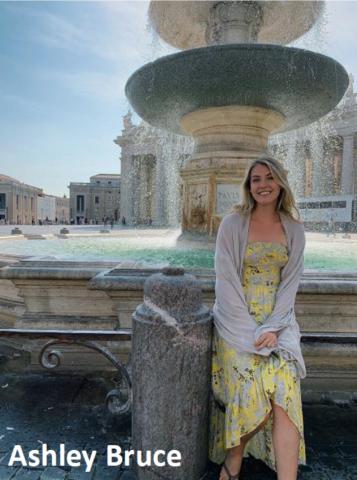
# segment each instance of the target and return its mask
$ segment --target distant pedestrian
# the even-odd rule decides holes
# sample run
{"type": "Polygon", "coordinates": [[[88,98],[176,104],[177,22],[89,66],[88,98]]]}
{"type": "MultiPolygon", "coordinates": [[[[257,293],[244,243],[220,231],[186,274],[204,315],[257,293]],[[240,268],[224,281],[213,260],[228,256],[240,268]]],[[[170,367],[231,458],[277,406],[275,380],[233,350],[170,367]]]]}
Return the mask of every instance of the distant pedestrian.
{"type": "Polygon", "coordinates": [[[328,230],[327,237],[331,236],[330,235],[330,234],[334,237],[336,236],[335,227],[335,218],[333,212],[331,212],[329,217],[328,224],[328,230]]]}
{"type": "Polygon", "coordinates": [[[112,217],[110,221],[111,229],[113,229],[114,223],[114,218],[112,217]]]}

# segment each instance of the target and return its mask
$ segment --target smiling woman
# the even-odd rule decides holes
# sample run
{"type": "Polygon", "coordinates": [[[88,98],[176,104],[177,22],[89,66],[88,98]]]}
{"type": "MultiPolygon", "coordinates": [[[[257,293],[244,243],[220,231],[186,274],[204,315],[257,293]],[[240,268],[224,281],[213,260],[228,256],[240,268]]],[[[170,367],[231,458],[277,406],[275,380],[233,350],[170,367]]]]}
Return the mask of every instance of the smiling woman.
{"type": "Polygon", "coordinates": [[[215,330],[213,345],[212,384],[215,401],[212,409],[210,455],[213,461],[219,463],[224,461],[219,480],[237,480],[245,451],[262,460],[278,473],[278,477],[291,480],[296,479],[298,464],[306,462],[300,387],[300,378],[305,378],[306,372],[300,346],[300,334],[294,311],[295,298],[303,268],[303,254],[305,243],[304,228],[298,217],[298,213],[285,171],[277,161],[269,157],[262,157],[251,164],[243,182],[243,203],[235,207],[234,212],[223,219],[217,237],[215,264],[216,274],[216,301],[214,306],[215,330]]]}

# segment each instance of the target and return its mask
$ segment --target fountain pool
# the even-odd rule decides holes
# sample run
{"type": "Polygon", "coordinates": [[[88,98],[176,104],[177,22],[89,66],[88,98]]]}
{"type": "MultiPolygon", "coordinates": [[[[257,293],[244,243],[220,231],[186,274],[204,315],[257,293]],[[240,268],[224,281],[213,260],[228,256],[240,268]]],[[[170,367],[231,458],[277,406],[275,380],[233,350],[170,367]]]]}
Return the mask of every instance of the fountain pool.
{"type": "MultiPolygon", "coordinates": [[[[0,240],[0,252],[4,255],[14,255],[22,257],[51,260],[77,261],[106,261],[121,262],[132,261],[141,264],[153,264],[162,266],[167,264],[180,265],[186,268],[205,268],[212,269],[214,265],[214,243],[181,241],[177,243],[177,239],[181,232],[177,230],[154,231],[141,234],[139,230],[127,230],[122,234],[115,232],[110,237],[92,236],[75,236],[65,239],[60,239],[52,235],[47,236],[46,240],[4,239],[0,240]]],[[[305,253],[305,270],[313,270],[349,272],[357,272],[357,235],[351,235],[351,238],[343,238],[341,234],[335,237],[328,237],[321,233],[307,233],[307,241],[305,253]]]]}

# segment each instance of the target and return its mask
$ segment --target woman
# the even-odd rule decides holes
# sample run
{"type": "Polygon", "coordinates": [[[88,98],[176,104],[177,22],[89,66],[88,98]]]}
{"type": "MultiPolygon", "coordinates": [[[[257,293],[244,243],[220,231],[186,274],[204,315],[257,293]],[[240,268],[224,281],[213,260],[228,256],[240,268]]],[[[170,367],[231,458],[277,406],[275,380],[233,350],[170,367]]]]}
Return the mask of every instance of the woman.
{"type": "Polygon", "coordinates": [[[304,231],[284,169],[277,161],[269,157],[262,157],[251,164],[244,178],[242,203],[234,208],[234,212],[224,218],[220,226],[217,237],[215,262],[216,276],[216,300],[214,308],[215,329],[213,347],[212,382],[214,399],[211,418],[210,459],[217,463],[223,463],[219,480],[237,480],[244,453],[250,454],[264,462],[277,472],[278,480],[296,480],[298,464],[305,464],[305,449],[300,387],[300,378],[305,378],[306,372],[300,348],[300,333],[294,311],[295,298],[303,268],[303,254],[305,243],[304,231]]]}

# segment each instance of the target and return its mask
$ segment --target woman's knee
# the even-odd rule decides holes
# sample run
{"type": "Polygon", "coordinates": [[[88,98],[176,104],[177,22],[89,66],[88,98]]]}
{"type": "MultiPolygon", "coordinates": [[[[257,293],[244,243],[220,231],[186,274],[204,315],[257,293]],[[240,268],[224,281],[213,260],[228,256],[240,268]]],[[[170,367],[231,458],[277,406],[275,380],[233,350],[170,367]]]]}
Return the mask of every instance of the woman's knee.
{"type": "Polygon", "coordinates": [[[288,415],[284,408],[277,404],[276,404],[272,401],[271,401],[273,413],[273,425],[277,425],[277,424],[284,428],[289,427],[294,427],[295,430],[299,433],[299,432],[296,426],[292,421],[288,415]]]}

